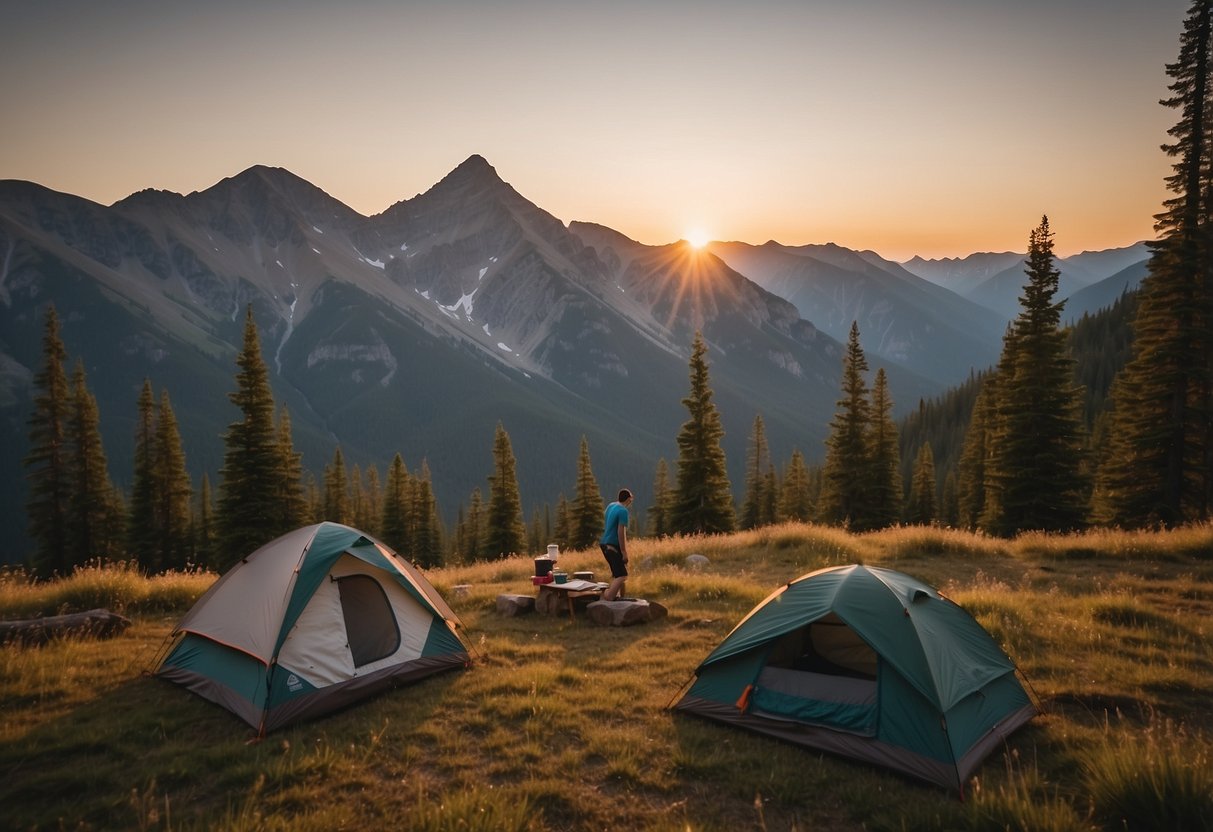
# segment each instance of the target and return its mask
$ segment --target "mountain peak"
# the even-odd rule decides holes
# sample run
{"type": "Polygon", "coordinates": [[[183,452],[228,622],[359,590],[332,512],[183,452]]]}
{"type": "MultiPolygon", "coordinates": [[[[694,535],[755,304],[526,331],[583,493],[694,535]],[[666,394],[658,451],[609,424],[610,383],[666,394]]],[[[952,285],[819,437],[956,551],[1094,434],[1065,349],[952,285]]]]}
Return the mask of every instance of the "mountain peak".
{"type": "Polygon", "coordinates": [[[473,154],[451,171],[436,185],[435,190],[444,186],[467,187],[489,187],[504,184],[494,167],[483,157],[477,154],[473,154]]]}

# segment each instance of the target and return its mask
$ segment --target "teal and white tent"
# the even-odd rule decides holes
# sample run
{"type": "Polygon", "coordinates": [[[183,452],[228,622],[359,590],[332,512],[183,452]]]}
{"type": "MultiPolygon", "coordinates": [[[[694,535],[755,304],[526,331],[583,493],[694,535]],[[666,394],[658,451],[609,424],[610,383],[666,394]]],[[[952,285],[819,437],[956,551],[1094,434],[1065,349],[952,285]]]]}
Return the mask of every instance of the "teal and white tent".
{"type": "Polygon", "coordinates": [[[814,571],[782,587],[753,609],[697,668],[695,681],[674,708],[893,770],[959,791],[985,757],[1038,711],[1017,676],[1014,663],[970,614],[929,586],[905,574],[882,568],[852,565],[814,571]]]}
{"type": "Polygon", "coordinates": [[[170,635],[166,651],[155,672],[228,709],[262,733],[343,707],[390,686],[415,680],[446,669],[465,667],[470,656],[458,633],[459,619],[418,569],[383,544],[348,526],[327,522],[295,530],[257,549],[226,572],[195,604],[170,635]]]}

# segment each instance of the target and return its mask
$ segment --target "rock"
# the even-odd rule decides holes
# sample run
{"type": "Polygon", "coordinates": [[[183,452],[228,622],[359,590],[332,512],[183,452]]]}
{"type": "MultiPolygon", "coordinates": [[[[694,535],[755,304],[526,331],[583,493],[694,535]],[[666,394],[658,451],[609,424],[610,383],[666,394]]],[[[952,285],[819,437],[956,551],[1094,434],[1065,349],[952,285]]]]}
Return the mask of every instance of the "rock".
{"type": "Polygon", "coordinates": [[[631,600],[627,601],[597,601],[588,605],[587,611],[591,620],[599,626],[629,626],[661,619],[668,615],[668,610],[661,604],[645,600],[631,600]]]}
{"type": "Polygon", "coordinates": [[[499,614],[508,617],[513,617],[528,613],[535,609],[535,598],[529,595],[507,594],[499,594],[496,599],[496,609],[499,614]]]}
{"type": "Polygon", "coordinates": [[[471,584],[460,584],[452,586],[452,591],[455,597],[460,598],[467,597],[471,588],[471,584]]]}
{"type": "Polygon", "coordinates": [[[709,564],[710,563],[709,559],[701,554],[690,554],[685,560],[685,564],[693,568],[700,568],[709,564]]]}

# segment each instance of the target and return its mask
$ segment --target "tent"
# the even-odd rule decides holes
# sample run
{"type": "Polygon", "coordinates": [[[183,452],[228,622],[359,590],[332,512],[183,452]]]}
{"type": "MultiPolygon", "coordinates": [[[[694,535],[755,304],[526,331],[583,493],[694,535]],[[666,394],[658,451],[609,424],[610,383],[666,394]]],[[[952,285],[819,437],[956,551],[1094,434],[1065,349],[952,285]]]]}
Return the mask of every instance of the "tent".
{"type": "Polygon", "coordinates": [[[459,620],[418,569],[381,543],[350,527],[327,522],[292,531],[254,551],[221,576],[188,612],[171,633],[155,673],[231,710],[261,733],[338,709],[395,684],[413,681],[443,670],[466,666],[470,655],[458,634],[459,620]]]}
{"type": "Polygon", "coordinates": [[[778,589],[750,612],[696,669],[694,682],[674,708],[887,768],[959,791],[985,757],[1038,711],[1017,677],[1015,665],[973,617],[931,587],[907,575],[884,568],[852,565],[816,570],[778,589]]]}

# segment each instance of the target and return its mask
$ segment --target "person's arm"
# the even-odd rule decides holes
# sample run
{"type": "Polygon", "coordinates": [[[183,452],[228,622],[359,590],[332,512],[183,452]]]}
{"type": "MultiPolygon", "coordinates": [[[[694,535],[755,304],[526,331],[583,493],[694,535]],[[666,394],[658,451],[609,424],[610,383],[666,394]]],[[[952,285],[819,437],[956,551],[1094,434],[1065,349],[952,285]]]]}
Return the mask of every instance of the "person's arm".
{"type": "Polygon", "coordinates": [[[624,562],[628,562],[627,545],[627,540],[626,525],[622,523],[618,524],[620,551],[624,562]]]}

